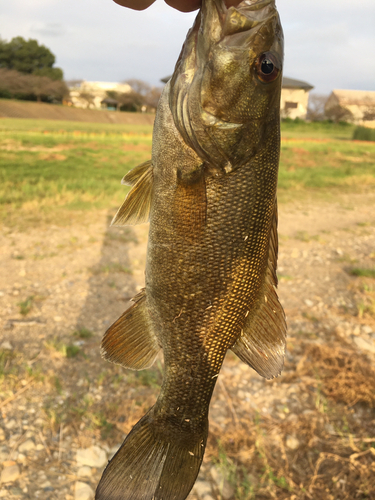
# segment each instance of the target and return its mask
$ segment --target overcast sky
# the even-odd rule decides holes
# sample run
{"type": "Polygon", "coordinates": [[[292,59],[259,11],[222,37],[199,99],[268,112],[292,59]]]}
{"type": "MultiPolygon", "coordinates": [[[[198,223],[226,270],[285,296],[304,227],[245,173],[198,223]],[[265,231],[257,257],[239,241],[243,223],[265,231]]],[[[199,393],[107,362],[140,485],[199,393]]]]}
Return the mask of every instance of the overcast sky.
{"type": "MultiPolygon", "coordinates": [[[[160,85],[159,79],[171,74],[187,31],[192,24],[196,13],[184,14],[176,11],[159,0],[147,11],[137,12],[119,6],[111,0],[2,0],[0,10],[0,35],[2,39],[9,40],[16,36],[36,39],[49,48],[57,56],[56,66],[63,68],[65,79],[82,79],[94,81],[120,81],[137,77],[154,85],[160,85]]],[[[375,90],[375,0],[277,0],[285,36],[285,58],[284,75],[306,81],[315,87],[314,92],[327,95],[333,88],[375,90]]]]}

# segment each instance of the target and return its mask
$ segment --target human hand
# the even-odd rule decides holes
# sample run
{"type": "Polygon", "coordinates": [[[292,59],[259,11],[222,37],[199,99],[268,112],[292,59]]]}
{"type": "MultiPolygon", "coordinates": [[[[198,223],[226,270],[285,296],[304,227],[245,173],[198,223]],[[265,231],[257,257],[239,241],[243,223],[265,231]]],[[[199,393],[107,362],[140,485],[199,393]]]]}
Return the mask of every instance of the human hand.
{"type": "MultiPolygon", "coordinates": [[[[166,3],[174,8],[183,12],[188,12],[196,10],[201,6],[201,0],[165,0],[166,3]]],[[[143,10],[147,8],[156,1],[154,0],[113,0],[120,5],[131,8],[137,10],[143,10]]],[[[239,4],[241,0],[225,0],[227,7],[234,6],[239,4]]]]}

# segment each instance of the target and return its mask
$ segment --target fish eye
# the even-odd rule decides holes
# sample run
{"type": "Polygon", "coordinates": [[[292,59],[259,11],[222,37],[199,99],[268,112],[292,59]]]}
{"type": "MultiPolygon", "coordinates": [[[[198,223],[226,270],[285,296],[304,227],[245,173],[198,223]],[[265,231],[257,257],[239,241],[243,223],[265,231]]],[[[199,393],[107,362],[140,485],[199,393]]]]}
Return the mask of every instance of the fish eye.
{"type": "Polygon", "coordinates": [[[256,71],[258,77],[261,81],[266,83],[274,81],[280,73],[280,66],[275,56],[271,52],[267,52],[259,56],[257,60],[255,65],[256,71]]]}

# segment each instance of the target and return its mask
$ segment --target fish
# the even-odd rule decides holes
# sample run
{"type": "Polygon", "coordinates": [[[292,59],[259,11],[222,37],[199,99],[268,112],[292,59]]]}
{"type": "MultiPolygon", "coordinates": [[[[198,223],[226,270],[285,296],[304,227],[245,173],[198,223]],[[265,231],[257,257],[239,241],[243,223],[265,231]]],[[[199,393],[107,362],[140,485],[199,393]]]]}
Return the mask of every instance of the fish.
{"type": "Polygon", "coordinates": [[[267,379],[279,376],[283,366],[287,331],[285,315],[277,296],[277,184],[280,149],[280,101],[283,59],[283,32],[274,0],[244,0],[235,7],[227,8],[223,0],[203,0],[201,8],[183,46],[172,76],[162,92],[155,118],[151,159],[127,173],[122,182],[132,187],[113,220],[114,225],[138,224],[150,221],[144,287],[134,298],[134,303],[106,332],[102,341],[102,355],[107,360],[133,370],[149,368],[162,349],[164,357],[163,380],[160,393],[155,403],[133,428],[105,469],[96,491],[96,500],[184,500],[195,483],[207,445],[209,404],[226,353],[230,349],[243,361],[267,379]]]}

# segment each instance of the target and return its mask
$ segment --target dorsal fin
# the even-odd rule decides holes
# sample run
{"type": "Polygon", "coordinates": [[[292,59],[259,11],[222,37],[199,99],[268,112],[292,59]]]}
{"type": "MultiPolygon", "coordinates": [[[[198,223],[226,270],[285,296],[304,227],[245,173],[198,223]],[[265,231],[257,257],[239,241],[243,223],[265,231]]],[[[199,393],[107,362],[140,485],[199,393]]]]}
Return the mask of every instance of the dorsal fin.
{"type": "Polygon", "coordinates": [[[153,187],[153,169],[151,161],[148,161],[136,167],[127,174],[125,176],[122,181],[123,184],[127,184],[133,186],[122,205],[117,212],[112,221],[111,225],[124,225],[139,224],[148,222],[149,218],[152,201],[153,187]]]}
{"type": "Polygon", "coordinates": [[[101,349],[102,356],[109,361],[123,366],[130,369],[139,370],[150,367],[153,363],[160,349],[160,347],[153,331],[146,303],[146,294],[144,289],[137,296],[132,299],[136,303],[128,309],[121,316],[106,332],[102,340],[101,349]]]}
{"type": "Polygon", "coordinates": [[[270,236],[268,265],[263,293],[258,303],[258,307],[247,316],[242,330],[241,335],[233,346],[232,351],[243,361],[252,367],[262,376],[268,379],[278,376],[281,372],[284,361],[287,328],[284,311],[278,299],[276,291],[277,281],[276,271],[277,265],[278,244],[277,227],[277,204],[275,203],[274,217],[270,236]]]}

